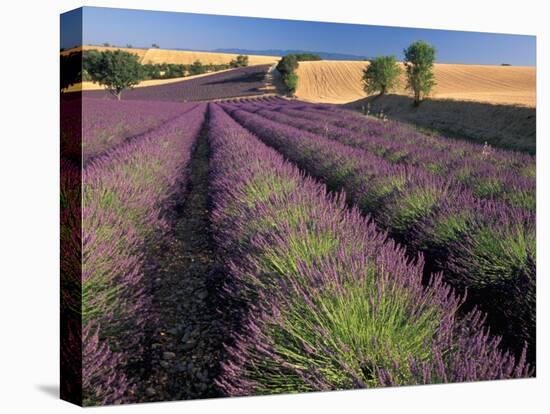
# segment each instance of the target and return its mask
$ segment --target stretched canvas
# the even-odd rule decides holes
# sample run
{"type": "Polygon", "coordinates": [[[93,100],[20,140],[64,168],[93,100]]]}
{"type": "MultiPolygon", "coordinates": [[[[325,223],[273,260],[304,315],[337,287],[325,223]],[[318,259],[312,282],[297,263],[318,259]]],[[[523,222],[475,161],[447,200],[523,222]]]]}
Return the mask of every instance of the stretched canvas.
{"type": "Polygon", "coordinates": [[[61,14],[60,68],[61,158],[61,398],[83,406],[526,378],[536,375],[536,133],[535,36],[86,7],[61,14]]]}

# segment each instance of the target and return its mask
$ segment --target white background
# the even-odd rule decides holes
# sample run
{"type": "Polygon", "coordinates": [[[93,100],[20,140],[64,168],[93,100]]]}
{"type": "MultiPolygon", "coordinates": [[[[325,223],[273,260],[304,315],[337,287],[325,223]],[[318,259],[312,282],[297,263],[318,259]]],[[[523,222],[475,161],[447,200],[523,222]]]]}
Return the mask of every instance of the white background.
{"type": "MultiPolygon", "coordinates": [[[[58,400],[58,239],[58,132],[58,79],[59,13],[84,5],[77,1],[29,1],[7,0],[1,4],[0,93],[1,120],[0,127],[0,318],[0,411],[7,413],[61,413],[78,411],[76,407],[58,400]]],[[[539,328],[538,379],[324,393],[293,396],[263,397],[138,405],[105,409],[113,412],[149,413],[168,412],[278,413],[339,412],[476,413],[480,412],[523,413],[549,412],[548,294],[548,203],[548,143],[549,45],[548,14],[542,1],[417,1],[411,0],[310,2],[294,0],[256,1],[233,0],[187,1],[147,0],[110,0],[83,3],[88,5],[325,21],[527,34],[537,34],[538,112],[537,116],[538,240],[538,323],[539,328]]]]}

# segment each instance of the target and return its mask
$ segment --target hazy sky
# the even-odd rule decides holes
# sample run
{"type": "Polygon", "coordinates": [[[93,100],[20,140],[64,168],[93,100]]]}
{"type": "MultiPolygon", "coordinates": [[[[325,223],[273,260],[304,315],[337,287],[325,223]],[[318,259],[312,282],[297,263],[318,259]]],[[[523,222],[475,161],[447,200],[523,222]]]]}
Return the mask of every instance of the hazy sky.
{"type": "Polygon", "coordinates": [[[80,44],[100,44],[106,42],[119,46],[150,47],[153,42],[167,49],[174,48],[200,50],[211,50],[221,48],[236,48],[257,50],[274,49],[293,49],[354,54],[363,56],[394,55],[401,60],[404,47],[416,40],[423,40],[435,46],[437,61],[443,63],[513,64],[534,66],[536,62],[536,45],[535,36],[516,35],[378,26],[253,18],[103,8],[85,7],[83,11],[83,39],[79,39],[76,28],[80,23],[80,17],[75,12],[62,15],[62,26],[68,30],[61,37],[61,47],[68,48],[80,44]]]}

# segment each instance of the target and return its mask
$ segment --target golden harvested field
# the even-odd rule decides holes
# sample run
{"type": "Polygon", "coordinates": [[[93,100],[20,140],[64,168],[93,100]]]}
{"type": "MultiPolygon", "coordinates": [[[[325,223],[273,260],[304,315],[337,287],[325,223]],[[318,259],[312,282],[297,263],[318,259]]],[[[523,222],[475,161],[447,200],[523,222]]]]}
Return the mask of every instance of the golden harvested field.
{"type": "MultiPolygon", "coordinates": [[[[536,69],[532,67],[445,64],[436,64],[434,71],[437,84],[431,96],[437,99],[448,99],[499,104],[513,104],[534,107],[536,103],[536,69]]],[[[367,66],[369,62],[351,61],[317,61],[315,62],[300,62],[297,73],[299,77],[298,87],[296,95],[299,99],[312,102],[335,103],[346,103],[364,98],[366,95],[362,88],[362,70],[367,66]]],[[[404,89],[405,79],[403,74],[401,81],[401,87],[392,93],[405,95],[409,93],[404,89]]]]}
{"type": "Polygon", "coordinates": [[[96,50],[100,52],[105,51],[109,51],[120,50],[125,51],[131,53],[137,54],[141,61],[147,50],[148,49],[126,48],[111,47],[95,46],[89,46],[85,46],[79,47],[66,50],[61,53],[61,55],[66,55],[74,52],[90,50],[96,50]]]}
{"type": "MultiPolygon", "coordinates": [[[[237,54],[202,52],[173,50],[150,48],[152,49],[125,48],[111,47],[89,46],[85,46],[60,52],[66,54],[76,51],[85,50],[96,50],[100,51],[113,50],[121,50],[136,54],[140,57],[140,62],[144,64],[150,63],[157,64],[163,63],[178,64],[190,64],[199,59],[204,64],[221,64],[228,63],[237,57],[237,54]]],[[[278,61],[281,57],[249,55],[249,65],[272,64],[278,61]]]]}
{"type": "MultiPolygon", "coordinates": [[[[223,64],[228,63],[237,57],[237,54],[214,53],[206,52],[184,51],[175,50],[148,49],[142,59],[143,64],[151,63],[155,64],[160,63],[183,64],[190,64],[199,59],[204,64],[223,64]]],[[[249,55],[249,65],[272,64],[276,62],[281,58],[277,57],[249,55]]]]}

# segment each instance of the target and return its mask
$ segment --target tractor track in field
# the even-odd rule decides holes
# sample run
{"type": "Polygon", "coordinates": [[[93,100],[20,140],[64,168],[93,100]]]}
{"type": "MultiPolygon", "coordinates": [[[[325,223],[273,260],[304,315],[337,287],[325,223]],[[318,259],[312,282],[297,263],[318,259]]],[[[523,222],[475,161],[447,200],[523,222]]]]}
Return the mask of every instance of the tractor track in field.
{"type": "Polygon", "coordinates": [[[222,305],[218,291],[223,275],[215,261],[209,222],[210,211],[209,184],[208,180],[210,149],[207,140],[208,116],[205,120],[190,162],[187,187],[176,197],[173,221],[173,234],[169,242],[157,249],[156,269],[152,274],[152,280],[155,310],[159,320],[151,332],[143,370],[136,397],[139,402],[208,398],[220,396],[214,382],[219,370],[219,363],[223,350],[223,342],[227,336],[228,324],[221,309],[222,305]]]}

